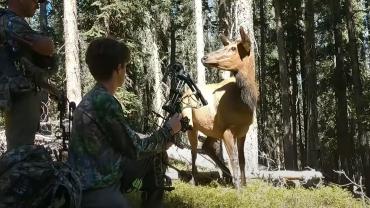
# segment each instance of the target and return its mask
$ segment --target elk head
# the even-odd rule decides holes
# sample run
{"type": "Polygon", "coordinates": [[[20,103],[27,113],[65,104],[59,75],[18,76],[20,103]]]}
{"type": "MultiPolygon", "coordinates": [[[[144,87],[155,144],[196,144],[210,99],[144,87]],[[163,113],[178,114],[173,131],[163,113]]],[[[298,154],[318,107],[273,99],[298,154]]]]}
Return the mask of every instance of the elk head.
{"type": "Polygon", "coordinates": [[[224,46],[224,47],[216,51],[210,53],[202,58],[202,63],[207,67],[214,67],[218,68],[222,70],[233,71],[238,71],[243,65],[245,60],[250,56],[251,48],[251,41],[248,34],[247,35],[242,27],[240,27],[241,40],[236,42],[231,42],[223,35],[221,35],[221,40],[224,46]]]}

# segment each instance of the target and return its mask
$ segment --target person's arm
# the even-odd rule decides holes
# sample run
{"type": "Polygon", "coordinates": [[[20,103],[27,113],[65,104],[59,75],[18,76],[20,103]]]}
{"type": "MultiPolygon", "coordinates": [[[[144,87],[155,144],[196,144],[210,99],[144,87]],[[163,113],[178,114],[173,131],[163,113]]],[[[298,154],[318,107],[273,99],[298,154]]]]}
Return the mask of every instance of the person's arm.
{"type": "Polygon", "coordinates": [[[51,38],[43,36],[35,36],[30,38],[30,45],[33,51],[34,51],[40,54],[40,55],[49,56],[53,56],[54,52],[54,43],[51,38]]]}
{"type": "Polygon", "coordinates": [[[19,42],[20,43],[25,45],[35,52],[41,55],[48,56],[52,56],[54,52],[54,43],[52,39],[46,36],[44,36],[37,32],[32,29],[25,20],[21,18],[16,16],[13,16],[8,18],[6,23],[5,30],[6,34],[10,36],[10,38],[19,42]]]}
{"type": "Polygon", "coordinates": [[[168,141],[171,137],[171,129],[166,126],[153,133],[150,135],[146,135],[140,134],[132,130],[128,125],[124,118],[123,111],[118,101],[113,97],[106,95],[105,98],[98,98],[101,106],[96,106],[96,108],[103,109],[98,111],[98,117],[102,120],[104,124],[103,126],[104,130],[113,141],[110,141],[114,148],[120,151],[126,156],[133,159],[137,159],[141,158],[165,151],[168,141]]]}
{"type": "Polygon", "coordinates": [[[171,133],[171,129],[167,128],[168,127],[163,127],[153,133],[149,135],[141,134],[134,131],[128,126],[124,120],[120,121],[123,125],[128,137],[132,142],[135,148],[136,152],[136,158],[138,159],[158,153],[166,151],[167,144],[169,140],[172,136],[171,133]]]}

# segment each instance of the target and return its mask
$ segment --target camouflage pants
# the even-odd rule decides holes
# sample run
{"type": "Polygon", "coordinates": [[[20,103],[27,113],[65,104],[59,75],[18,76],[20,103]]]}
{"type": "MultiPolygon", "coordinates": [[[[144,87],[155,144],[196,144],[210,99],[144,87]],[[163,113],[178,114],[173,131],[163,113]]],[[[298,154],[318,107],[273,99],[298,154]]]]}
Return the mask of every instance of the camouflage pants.
{"type": "Polygon", "coordinates": [[[35,134],[39,127],[40,118],[41,110],[41,105],[40,94],[35,91],[28,91],[26,92],[19,93],[12,95],[12,105],[10,109],[5,114],[5,130],[7,142],[7,150],[9,150],[23,145],[30,144],[34,144],[35,134]]]}
{"type": "Polygon", "coordinates": [[[82,196],[82,200],[81,207],[84,208],[103,208],[107,207],[112,208],[127,208],[131,207],[128,202],[120,191],[120,186],[119,184],[115,184],[113,185],[105,188],[94,190],[88,191],[84,191],[82,196]]]}
{"type": "Polygon", "coordinates": [[[155,158],[161,155],[156,155],[145,159],[137,160],[129,160],[129,159],[124,162],[124,170],[122,178],[121,184],[123,192],[127,192],[127,191],[136,189],[142,191],[142,198],[141,196],[142,201],[141,208],[159,208],[163,207],[163,203],[164,191],[163,189],[157,187],[155,175],[156,175],[154,166],[154,162],[155,158]]]}
{"type": "Polygon", "coordinates": [[[105,188],[83,192],[81,208],[103,208],[108,207],[113,208],[117,207],[122,208],[132,207],[130,204],[121,192],[120,189],[124,192],[137,188],[143,191],[142,200],[142,208],[157,208],[162,207],[163,190],[157,190],[155,186],[154,170],[153,163],[153,157],[145,159],[139,160],[131,160],[127,159],[124,163],[124,173],[122,179],[121,184],[115,184],[111,186],[105,188]],[[136,182],[140,180],[142,182],[136,182]]]}

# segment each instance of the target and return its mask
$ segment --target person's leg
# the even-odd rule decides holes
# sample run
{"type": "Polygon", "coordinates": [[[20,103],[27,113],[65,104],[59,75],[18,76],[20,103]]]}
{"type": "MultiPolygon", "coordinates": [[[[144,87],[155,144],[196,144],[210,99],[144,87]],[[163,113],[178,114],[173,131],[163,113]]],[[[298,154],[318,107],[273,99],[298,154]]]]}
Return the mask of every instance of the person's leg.
{"type": "Polygon", "coordinates": [[[162,185],[161,181],[157,185],[156,179],[157,174],[161,174],[164,175],[164,173],[155,173],[154,162],[156,159],[158,162],[158,158],[162,155],[157,155],[155,156],[141,160],[129,160],[124,163],[124,174],[122,178],[123,190],[127,191],[133,186],[132,183],[137,179],[142,180],[142,186],[138,187],[142,192],[142,207],[152,207],[150,208],[162,207],[162,203],[164,194],[164,190],[163,187],[157,187],[162,185]]]}
{"type": "Polygon", "coordinates": [[[20,93],[14,95],[12,99],[12,106],[10,110],[5,114],[5,130],[7,142],[7,150],[9,150],[23,145],[30,144],[34,144],[35,135],[37,130],[39,126],[40,116],[41,111],[40,108],[41,102],[39,93],[34,91],[20,93]]]}
{"type": "Polygon", "coordinates": [[[128,192],[134,189],[141,189],[141,184],[139,188],[138,186],[139,184],[135,183],[139,180],[142,182],[143,179],[149,170],[153,167],[152,163],[153,159],[152,157],[140,160],[136,160],[126,159],[123,163],[123,175],[121,181],[121,188],[123,192],[128,192]]]}
{"type": "Polygon", "coordinates": [[[159,208],[163,207],[163,200],[166,183],[165,185],[165,172],[167,167],[163,164],[167,162],[168,158],[166,153],[162,153],[164,154],[159,154],[155,156],[150,164],[150,167],[147,172],[143,179],[142,196],[142,208],[159,208]]]}
{"type": "Polygon", "coordinates": [[[120,191],[119,189],[120,185],[116,184],[109,187],[95,190],[87,191],[83,192],[81,206],[81,208],[108,208],[106,207],[113,208],[130,208],[131,206],[127,200],[120,191]]]}

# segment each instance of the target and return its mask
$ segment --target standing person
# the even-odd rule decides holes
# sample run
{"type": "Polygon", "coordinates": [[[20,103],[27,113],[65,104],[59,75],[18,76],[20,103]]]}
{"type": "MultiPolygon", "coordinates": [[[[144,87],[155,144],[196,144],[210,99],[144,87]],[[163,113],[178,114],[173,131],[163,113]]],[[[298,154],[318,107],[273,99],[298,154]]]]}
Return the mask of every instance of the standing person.
{"type": "Polygon", "coordinates": [[[74,112],[73,126],[72,128],[68,162],[71,166],[80,176],[83,191],[82,200],[82,207],[87,208],[109,207],[111,208],[130,207],[129,203],[123,196],[120,190],[122,180],[124,184],[131,184],[135,178],[143,179],[143,188],[146,192],[143,207],[160,207],[164,191],[153,184],[153,159],[157,153],[163,153],[171,143],[169,139],[181,129],[181,116],[176,114],[160,129],[149,136],[136,133],[129,126],[126,121],[120,104],[114,96],[117,89],[123,85],[126,75],[126,67],[131,55],[125,44],[109,38],[100,38],[91,42],[86,53],[86,62],[91,73],[97,83],[84,97],[74,112]]]}
{"type": "Polygon", "coordinates": [[[32,29],[24,18],[32,17],[40,4],[46,0],[7,0],[7,9],[0,9],[0,109],[5,113],[5,131],[8,151],[23,145],[34,144],[35,134],[39,127],[41,110],[40,87],[49,87],[40,84],[52,73],[48,65],[39,64],[45,60],[51,60],[50,63],[53,63],[54,44],[52,39],[32,29]]]}

